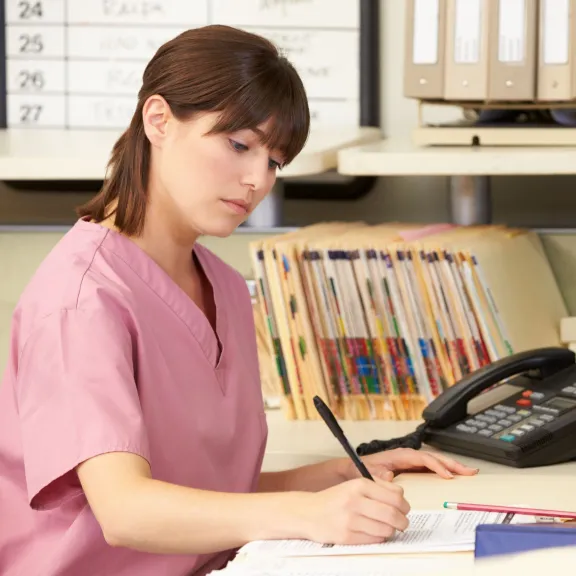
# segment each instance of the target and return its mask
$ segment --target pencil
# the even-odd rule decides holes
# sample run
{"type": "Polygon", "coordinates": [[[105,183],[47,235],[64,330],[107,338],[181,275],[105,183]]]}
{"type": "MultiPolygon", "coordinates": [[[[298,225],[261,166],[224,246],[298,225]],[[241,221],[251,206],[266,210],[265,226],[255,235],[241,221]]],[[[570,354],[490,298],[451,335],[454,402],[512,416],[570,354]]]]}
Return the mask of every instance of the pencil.
{"type": "Polygon", "coordinates": [[[465,503],[444,502],[443,507],[447,509],[466,511],[495,512],[493,513],[512,513],[522,515],[544,516],[548,517],[576,519],[576,512],[563,511],[529,508],[506,506],[499,506],[465,503]]]}

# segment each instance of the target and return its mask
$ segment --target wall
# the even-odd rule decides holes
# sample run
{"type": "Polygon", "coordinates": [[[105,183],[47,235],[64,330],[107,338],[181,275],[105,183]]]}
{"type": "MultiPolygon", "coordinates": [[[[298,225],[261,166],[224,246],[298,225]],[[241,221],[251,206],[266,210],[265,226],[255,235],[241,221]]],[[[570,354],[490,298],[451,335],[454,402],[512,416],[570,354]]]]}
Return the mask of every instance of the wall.
{"type": "MultiPolygon", "coordinates": [[[[382,179],[370,195],[358,202],[289,202],[286,207],[286,225],[305,224],[323,219],[364,219],[371,222],[386,220],[421,221],[441,221],[449,219],[447,199],[447,178],[425,178],[396,177],[382,179]]],[[[576,228],[576,196],[573,192],[576,178],[553,176],[524,178],[508,177],[496,178],[492,180],[494,221],[520,226],[576,228]]],[[[400,0],[383,0],[381,29],[382,97],[381,113],[383,133],[390,138],[409,138],[411,129],[417,124],[416,103],[402,97],[402,68],[404,2],[400,0]]],[[[46,233],[31,232],[0,234],[0,315],[15,302],[23,285],[43,256],[60,236],[61,232],[46,233]]],[[[57,222],[63,213],[72,214],[73,207],[83,200],[85,195],[17,193],[0,188],[0,214],[4,220],[20,221],[32,204],[44,215],[47,222],[57,222]]],[[[576,298],[571,291],[576,275],[576,241],[572,236],[554,235],[545,238],[546,247],[553,259],[556,272],[561,281],[570,307],[576,314],[576,298]]],[[[225,259],[244,273],[249,275],[249,263],[245,246],[251,237],[243,235],[229,240],[209,239],[205,242],[225,259]]],[[[7,327],[0,317],[0,369],[3,364],[7,327]]],[[[434,112],[434,119],[452,119],[460,113],[456,110],[448,108],[434,112]]]]}

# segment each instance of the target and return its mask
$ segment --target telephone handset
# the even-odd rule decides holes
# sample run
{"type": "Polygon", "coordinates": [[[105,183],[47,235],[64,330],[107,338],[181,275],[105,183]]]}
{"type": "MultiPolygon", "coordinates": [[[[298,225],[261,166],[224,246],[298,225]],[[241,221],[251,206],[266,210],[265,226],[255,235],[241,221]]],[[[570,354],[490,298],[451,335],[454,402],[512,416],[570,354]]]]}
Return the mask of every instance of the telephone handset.
{"type": "Polygon", "coordinates": [[[356,451],[362,455],[402,446],[418,448],[424,443],[445,451],[516,467],[542,466],[576,459],[576,355],[570,349],[551,347],[520,352],[494,362],[470,374],[444,392],[426,407],[423,413],[423,424],[413,433],[405,437],[384,441],[376,440],[359,446],[356,451]],[[490,394],[490,390],[503,381],[512,386],[513,394],[473,414],[468,414],[468,403],[482,393],[490,394]]]}

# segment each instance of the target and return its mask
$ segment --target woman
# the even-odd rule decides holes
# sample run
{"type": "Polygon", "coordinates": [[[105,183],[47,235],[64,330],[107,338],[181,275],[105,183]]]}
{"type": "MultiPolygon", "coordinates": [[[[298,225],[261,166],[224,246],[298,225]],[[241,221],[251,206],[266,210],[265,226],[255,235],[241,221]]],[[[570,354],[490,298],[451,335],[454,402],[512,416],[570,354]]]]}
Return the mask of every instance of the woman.
{"type": "Polygon", "coordinates": [[[300,538],[342,543],[375,543],[406,527],[408,507],[401,489],[390,481],[394,471],[427,468],[447,477],[475,472],[451,460],[406,450],[374,455],[365,460],[378,481],[361,480],[347,457],[279,473],[259,473],[268,434],[261,394],[250,296],[240,275],[195,241],[202,235],[228,236],[243,222],[272,188],[278,171],[300,153],[310,128],[305,90],[295,70],[268,41],[248,33],[219,25],[187,31],[161,47],[147,66],[133,119],[112,150],[109,176],[99,194],[79,211],[80,219],[43,262],[25,290],[13,315],[9,363],[0,392],[0,517],[0,572],[6,575],[55,576],[204,574],[225,564],[233,549],[253,539],[300,538]]]}

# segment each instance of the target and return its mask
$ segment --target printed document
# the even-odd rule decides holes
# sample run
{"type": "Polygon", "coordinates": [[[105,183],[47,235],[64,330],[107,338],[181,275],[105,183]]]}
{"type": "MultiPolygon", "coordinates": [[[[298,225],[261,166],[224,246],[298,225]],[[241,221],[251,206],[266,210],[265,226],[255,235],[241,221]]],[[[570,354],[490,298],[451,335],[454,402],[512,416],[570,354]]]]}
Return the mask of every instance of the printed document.
{"type": "Polygon", "coordinates": [[[240,549],[239,555],[269,555],[277,557],[383,554],[451,552],[468,551],[474,550],[476,527],[481,524],[524,523],[535,522],[535,517],[500,513],[458,511],[454,510],[443,510],[441,511],[413,511],[408,514],[409,526],[405,532],[397,534],[386,542],[366,545],[339,545],[325,544],[302,540],[272,540],[251,542],[240,549]]]}

